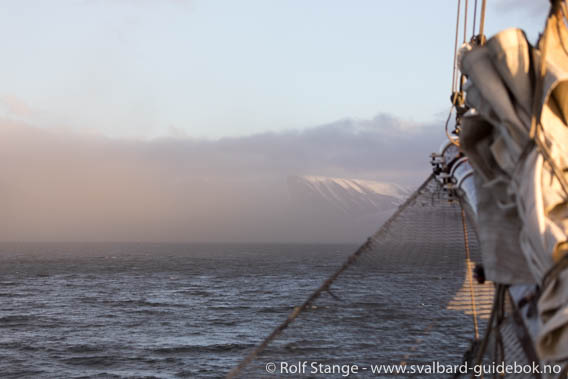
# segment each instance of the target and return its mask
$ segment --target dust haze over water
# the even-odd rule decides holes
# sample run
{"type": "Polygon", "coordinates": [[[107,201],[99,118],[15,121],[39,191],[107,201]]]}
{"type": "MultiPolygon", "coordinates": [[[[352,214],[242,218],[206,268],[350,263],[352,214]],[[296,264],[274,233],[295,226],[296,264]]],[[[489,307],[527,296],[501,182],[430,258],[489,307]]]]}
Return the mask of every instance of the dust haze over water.
{"type": "MultiPolygon", "coordinates": [[[[447,0],[438,4],[364,1],[357,6],[342,1],[290,1],[271,3],[260,1],[100,1],[96,0],[44,2],[28,0],[8,3],[0,17],[0,37],[4,51],[0,73],[0,240],[47,241],[357,242],[369,235],[395,206],[405,191],[393,197],[381,192],[385,187],[377,184],[324,178],[348,178],[416,186],[428,173],[428,155],[444,141],[443,126],[447,112],[426,123],[408,120],[431,120],[433,114],[447,110],[454,39],[455,1],[447,0]],[[430,43],[417,43],[418,31],[428,30],[430,43]],[[167,134],[169,138],[135,139],[167,134]]],[[[524,18],[531,35],[542,26],[532,1],[499,0],[488,10],[488,34],[524,18]]]]}
{"type": "Polygon", "coordinates": [[[32,122],[15,120],[14,109],[10,109],[0,123],[0,176],[1,209],[0,240],[11,241],[95,241],[306,242],[355,242],[369,234],[387,214],[351,215],[343,209],[316,209],[318,200],[304,196],[292,187],[290,178],[310,175],[375,180],[412,187],[425,177],[428,169],[427,156],[442,140],[438,125],[416,125],[382,114],[371,120],[344,120],[299,131],[288,131],[214,140],[201,140],[181,137],[146,140],[111,139],[85,133],[35,127],[32,122]]]}

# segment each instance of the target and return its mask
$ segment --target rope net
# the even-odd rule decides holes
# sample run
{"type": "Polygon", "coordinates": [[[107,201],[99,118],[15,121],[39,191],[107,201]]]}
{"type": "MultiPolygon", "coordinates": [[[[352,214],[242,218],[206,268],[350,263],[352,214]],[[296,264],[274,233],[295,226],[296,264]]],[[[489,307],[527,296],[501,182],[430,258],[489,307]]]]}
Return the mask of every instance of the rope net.
{"type": "MultiPolygon", "coordinates": [[[[472,276],[473,266],[481,260],[476,233],[459,199],[448,194],[434,178],[430,177],[424,183],[371,238],[347,259],[346,263],[309,297],[307,301],[293,309],[289,317],[230,373],[229,377],[253,378],[266,376],[266,362],[274,362],[279,369],[281,362],[309,361],[325,364],[356,364],[364,368],[374,364],[395,365],[412,365],[431,364],[434,360],[446,365],[460,365],[477,334],[483,336],[492,307],[494,287],[490,281],[480,285],[472,276]]],[[[359,372],[358,377],[380,377],[376,374],[359,372]]],[[[278,369],[270,376],[278,377],[280,373],[278,369]]]]}

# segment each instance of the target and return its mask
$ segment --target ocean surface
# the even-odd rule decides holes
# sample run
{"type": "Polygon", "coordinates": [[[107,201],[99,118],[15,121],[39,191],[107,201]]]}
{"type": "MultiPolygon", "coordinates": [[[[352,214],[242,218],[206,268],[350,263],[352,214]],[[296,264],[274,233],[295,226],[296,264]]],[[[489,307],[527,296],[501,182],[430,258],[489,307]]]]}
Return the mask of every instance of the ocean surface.
{"type": "MultiPolygon", "coordinates": [[[[5,244],[0,244],[0,374],[1,378],[170,377],[206,378],[222,377],[335,270],[356,246],[349,245],[112,244],[5,244]]],[[[246,371],[244,377],[275,377],[265,371],[265,362],[312,359],[334,363],[373,364],[439,360],[458,364],[468,341],[469,316],[445,319],[442,296],[459,288],[462,267],[448,261],[447,267],[434,272],[423,267],[363,264],[347,273],[330,294],[325,294],[246,371]]]]}

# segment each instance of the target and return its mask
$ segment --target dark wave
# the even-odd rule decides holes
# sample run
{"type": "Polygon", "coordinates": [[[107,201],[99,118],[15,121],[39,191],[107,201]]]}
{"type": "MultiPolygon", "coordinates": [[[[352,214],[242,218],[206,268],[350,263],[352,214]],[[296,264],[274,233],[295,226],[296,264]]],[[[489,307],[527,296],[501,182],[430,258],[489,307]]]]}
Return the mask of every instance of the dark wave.
{"type": "Polygon", "coordinates": [[[83,344],[78,344],[80,345],[75,345],[69,346],[64,349],[66,352],[75,353],[85,353],[100,352],[105,351],[105,350],[104,346],[91,345],[83,344]]]}
{"type": "Polygon", "coordinates": [[[108,355],[102,355],[98,356],[91,356],[71,357],[60,360],[65,363],[70,365],[89,366],[111,366],[117,363],[119,360],[116,356],[108,355]]]}
{"type": "Polygon", "coordinates": [[[204,290],[199,290],[195,289],[189,290],[191,289],[185,289],[181,290],[177,290],[176,293],[183,294],[191,295],[192,296],[206,297],[210,297],[215,294],[214,293],[204,290]]]}
{"type": "Polygon", "coordinates": [[[38,318],[37,316],[27,315],[8,315],[6,316],[0,317],[0,327],[5,326],[14,326],[14,324],[23,325],[37,320],[38,318]]]}
{"type": "Polygon", "coordinates": [[[228,326],[234,326],[240,323],[240,322],[235,320],[219,319],[214,319],[216,320],[211,320],[211,325],[228,326]]]}
{"type": "Polygon", "coordinates": [[[0,286],[16,286],[20,284],[18,282],[8,281],[0,281],[0,286]]]}
{"type": "Polygon", "coordinates": [[[104,303],[109,305],[121,307],[127,306],[140,307],[154,307],[158,308],[163,307],[186,307],[182,304],[173,303],[161,302],[154,302],[146,300],[127,300],[113,301],[105,300],[104,303]]]}
{"type": "Polygon", "coordinates": [[[256,312],[263,313],[275,313],[277,314],[286,313],[290,311],[295,307],[291,306],[274,306],[272,307],[265,307],[261,308],[256,312]]]}
{"type": "Polygon", "coordinates": [[[191,345],[168,347],[163,347],[159,348],[151,349],[152,352],[159,354],[176,354],[183,353],[204,352],[213,353],[220,352],[241,351],[256,346],[253,344],[249,344],[230,343],[226,344],[216,344],[203,346],[201,345],[191,345]]]}
{"type": "Polygon", "coordinates": [[[20,293],[0,293],[0,297],[7,298],[19,298],[32,296],[30,294],[20,293]]]}

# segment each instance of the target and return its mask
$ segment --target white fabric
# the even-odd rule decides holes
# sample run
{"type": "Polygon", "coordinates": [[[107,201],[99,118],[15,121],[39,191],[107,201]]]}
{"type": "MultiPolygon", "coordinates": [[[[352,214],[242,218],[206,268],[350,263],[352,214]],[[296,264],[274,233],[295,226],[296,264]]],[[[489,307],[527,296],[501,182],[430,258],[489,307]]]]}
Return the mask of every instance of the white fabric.
{"type": "MultiPolygon", "coordinates": [[[[486,45],[463,52],[459,68],[469,78],[466,87],[466,103],[493,127],[491,134],[482,141],[464,141],[464,149],[473,167],[486,168],[478,185],[485,201],[478,210],[480,224],[501,217],[502,222],[509,222],[508,227],[488,229],[485,236],[493,241],[509,241],[511,248],[502,251],[494,244],[483,263],[494,266],[487,269],[497,278],[490,278],[496,282],[513,283],[530,279],[526,277],[529,270],[534,281],[540,283],[547,272],[564,254],[568,254],[568,212],[567,197],[549,163],[544,157],[540,149],[527,150],[534,94],[530,72],[540,73],[540,52],[532,49],[521,30],[507,29],[489,40],[486,45]],[[520,265],[522,259],[514,247],[520,245],[524,260],[520,265]],[[489,149],[475,147],[478,142],[489,145],[489,149]],[[488,162],[494,162],[493,170],[487,173],[488,162]],[[501,208],[495,212],[494,203],[498,203],[501,208]]],[[[553,33],[547,33],[547,70],[542,98],[537,99],[542,110],[541,117],[542,128],[537,135],[552,159],[568,179],[568,127],[566,121],[568,117],[568,57],[555,30],[560,29],[566,38],[563,21],[554,18],[553,33]]],[[[568,275],[565,270],[549,287],[545,288],[538,304],[541,327],[537,343],[537,350],[542,360],[568,360],[568,275]]],[[[476,126],[465,117],[464,130],[476,126]]]]}

